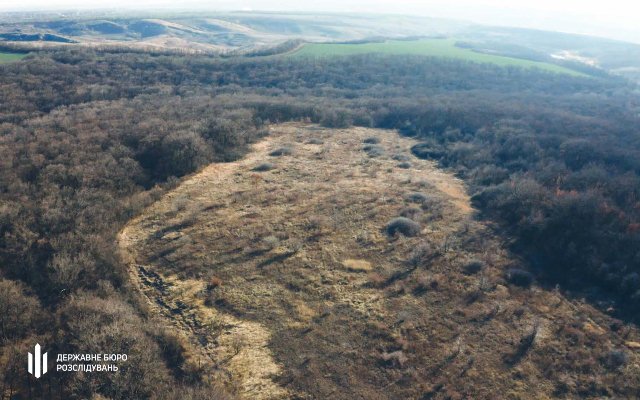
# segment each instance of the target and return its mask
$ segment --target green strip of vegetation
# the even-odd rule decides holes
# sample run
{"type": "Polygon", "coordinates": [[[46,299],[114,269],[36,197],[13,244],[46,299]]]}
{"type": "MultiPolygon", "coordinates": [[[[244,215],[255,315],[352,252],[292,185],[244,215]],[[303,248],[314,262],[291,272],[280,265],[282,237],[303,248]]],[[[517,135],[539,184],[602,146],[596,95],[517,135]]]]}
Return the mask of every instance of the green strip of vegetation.
{"type": "Polygon", "coordinates": [[[373,53],[396,54],[410,54],[451,58],[462,59],[474,62],[495,64],[502,66],[513,66],[525,68],[536,68],[551,72],[569,74],[575,76],[586,76],[588,75],[561,66],[547,63],[515,58],[480,53],[455,46],[456,39],[422,39],[420,40],[407,41],[389,40],[391,41],[350,44],[320,43],[308,43],[292,54],[297,57],[321,57],[338,56],[373,53]]]}
{"type": "Polygon", "coordinates": [[[0,52],[0,63],[6,63],[11,62],[18,61],[25,57],[26,55],[27,54],[9,53],[4,53],[0,52]]]}

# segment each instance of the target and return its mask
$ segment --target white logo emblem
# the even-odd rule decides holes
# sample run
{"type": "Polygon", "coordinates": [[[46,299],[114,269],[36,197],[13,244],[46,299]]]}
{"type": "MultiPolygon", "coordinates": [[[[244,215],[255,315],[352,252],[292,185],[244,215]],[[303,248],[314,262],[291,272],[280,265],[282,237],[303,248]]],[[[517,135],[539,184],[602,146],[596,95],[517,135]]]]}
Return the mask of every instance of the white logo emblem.
{"type": "Polygon", "coordinates": [[[47,353],[41,354],[41,347],[38,343],[35,346],[35,358],[30,351],[28,354],[28,372],[33,375],[37,378],[39,378],[47,372],[47,353]]]}

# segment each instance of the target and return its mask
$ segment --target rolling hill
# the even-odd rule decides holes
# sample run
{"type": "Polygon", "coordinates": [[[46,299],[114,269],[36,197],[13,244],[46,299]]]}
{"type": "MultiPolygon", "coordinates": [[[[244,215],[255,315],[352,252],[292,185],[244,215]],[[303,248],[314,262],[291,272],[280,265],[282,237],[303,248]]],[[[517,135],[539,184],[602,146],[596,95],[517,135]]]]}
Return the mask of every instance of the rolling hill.
{"type": "Polygon", "coordinates": [[[309,42],[298,54],[358,53],[371,50],[386,52],[392,51],[452,57],[461,57],[474,61],[529,67],[534,66],[552,71],[594,75],[610,72],[634,79],[640,79],[640,45],[593,37],[522,29],[489,27],[458,21],[421,17],[380,15],[228,12],[129,14],[94,12],[90,13],[28,14],[0,14],[0,43],[29,50],[65,46],[82,46],[103,49],[133,50],[149,52],[200,53],[215,55],[272,55],[300,47],[286,44],[292,41],[309,42]],[[399,44],[398,40],[422,39],[412,43],[399,44]],[[394,49],[379,44],[390,39],[394,49]],[[438,46],[436,39],[448,39],[438,46]],[[346,44],[358,45],[345,48],[346,44]]]}
{"type": "Polygon", "coordinates": [[[545,62],[529,60],[522,58],[492,54],[488,54],[457,46],[457,41],[453,39],[422,39],[418,40],[388,41],[361,43],[308,43],[292,53],[299,57],[316,57],[339,56],[376,53],[389,54],[407,54],[460,59],[474,62],[495,64],[501,66],[511,66],[525,68],[536,68],[546,71],[557,73],[564,73],[572,75],[584,75],[584,74],[562,66],[545,62]]]}

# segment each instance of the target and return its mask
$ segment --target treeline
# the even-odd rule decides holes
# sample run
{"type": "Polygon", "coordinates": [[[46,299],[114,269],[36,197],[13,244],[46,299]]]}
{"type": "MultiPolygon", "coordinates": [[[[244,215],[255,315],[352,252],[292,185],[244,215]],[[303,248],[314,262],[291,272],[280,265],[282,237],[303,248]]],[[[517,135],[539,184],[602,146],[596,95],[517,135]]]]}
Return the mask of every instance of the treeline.
{"type": "Polygon", "coordinates": [[[0,338],[2,346],[0,398],[93,398],[97,395],[115,399],[144,399],[226,398],[226,394],[205,379],[211,371],[195,370],[184,364],[184,347],[175,335],[150,320],[141,304],[128,289],[127,273],[118,253],[114,238],[121,225],[155,199],[179,177],[211,162],[235,159],[244,151],[245,146],[262,134],[262,123],[251,110],[231,102],[219,103],[212,98],[140,95],[134,99],[89,102],[59,107],[49,113],[38,109],[42,116],[0,125],[0,153],[2,157],[0,224],[0,258],[2,267],[0,281],[0,338]],[[26,375],[25,356],[35,343],[42,343],[50,353],[100,353],[106,351],[129,355],[128,362],[121,364],[119,373],[49,373],[35,383],[26,375]]]}
{"type": "Polygon", "coordinates": [[[414,152],[455,169],[469,182],[477,205],[518,239],[516,245],[545,276],[574,287],[590,287],[595,298],[607,293],[630,311],[640,308],[639,202],[640,145],[638,89],[614,77],[586,79],[529,70],[422,57],[376,56],[299,60],[283,58],[223,59],[96,52],[70,49],[29,55],[24,61],[0,67],[0,291],[1,395],[22,398],[88,398],[98,395],[108,398],[207,398],[227,396],[205,379],[211,372],[187,368],[179,341],[156,325],[130,290],[125,269],[115,247],[115,235],[123,224],[183,176],[210,162],[232,160],[242,155],[246,145],[264,134],[263,127],[270,122],[305,120],[333,127],[355,125],[395,128],[420,140],[414,152]],[[51,344],[52,352],[80,353],[104,350],[129,354],[130,360],[119,374],[48,374],[35,384],[26,377],[23,354],[36,342],[51,344]]]}

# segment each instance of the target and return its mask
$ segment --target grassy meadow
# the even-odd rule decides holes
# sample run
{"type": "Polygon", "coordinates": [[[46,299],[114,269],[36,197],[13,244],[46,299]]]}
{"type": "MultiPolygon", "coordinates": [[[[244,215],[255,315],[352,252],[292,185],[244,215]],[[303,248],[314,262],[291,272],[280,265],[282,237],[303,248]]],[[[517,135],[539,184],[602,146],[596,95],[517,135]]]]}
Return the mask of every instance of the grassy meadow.
{"type": "Polygon", "coordinates": [[[5,63],[12,62],[20,60],[26,56],[26,54],[6,53],[0,52],[0,64],[5,63]]]}
{"type": "Polygon", "coordinates": [[[504,66],[513,66],[525,68],[535,68],[556,73],[564,73],[576,76],[583,76],[584,74],[561,66],[547,63],[515,58],[479,53],[468,49],[460,48],[455,46],[456,39],[419,39],[421,40],[405,41],[392,40],[381,42],[377,42],[350,44],[326,43],[310,43],[306,44],[292,54],[297,57],[321,57],[376,53],[393,54],[410,54],[461,59],[481,63],[489,63],[504,66]]]}

